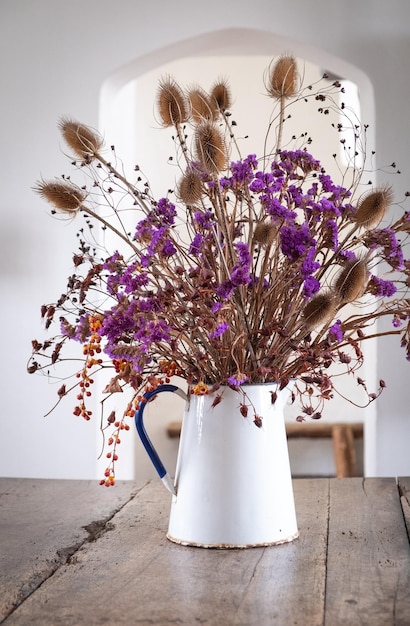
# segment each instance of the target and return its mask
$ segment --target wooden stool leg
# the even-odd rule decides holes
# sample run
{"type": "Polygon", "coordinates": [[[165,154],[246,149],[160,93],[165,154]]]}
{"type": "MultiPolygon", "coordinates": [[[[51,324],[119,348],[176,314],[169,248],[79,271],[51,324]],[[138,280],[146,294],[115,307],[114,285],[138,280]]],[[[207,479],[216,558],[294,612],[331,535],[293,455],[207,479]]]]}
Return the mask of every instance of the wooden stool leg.
{"type": "Polygon", "coordinates": [[[335,425],[332,429],[332,433],[334,456],[336,472],[336,477],[338,478],[355,476],[356,470],[356,464],[353,429],[348,425],[335,425]]]}

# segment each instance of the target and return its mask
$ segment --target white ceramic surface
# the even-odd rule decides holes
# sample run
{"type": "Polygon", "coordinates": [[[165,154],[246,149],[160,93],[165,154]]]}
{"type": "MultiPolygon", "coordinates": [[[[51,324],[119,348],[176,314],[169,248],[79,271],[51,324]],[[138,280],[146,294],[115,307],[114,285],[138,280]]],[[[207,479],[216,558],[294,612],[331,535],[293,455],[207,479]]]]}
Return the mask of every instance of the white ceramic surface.
{"type": "Polygon", "coordinates": [[[223,388],[223,397],[220,403],[212,407],[215,395],[199,396],[189,395],[183,420],[175,480],[175,495],[172,500],[168,534],[169,539],[180,544],[223,548],[268,545],[292,541],[298,534],[283,412],[290,390],[286,389],[278,393],[276,404],[271,403],[271,392],[277,390],[277,384],[244,385],[249,400],[244,401],[249,405],[247,418],[243,417],[239,410],[242,395],[229,387],[223,388]],[[254,412],[251,403],[262,420],[262,425],[259,429],[253,422],[254,412]]]}

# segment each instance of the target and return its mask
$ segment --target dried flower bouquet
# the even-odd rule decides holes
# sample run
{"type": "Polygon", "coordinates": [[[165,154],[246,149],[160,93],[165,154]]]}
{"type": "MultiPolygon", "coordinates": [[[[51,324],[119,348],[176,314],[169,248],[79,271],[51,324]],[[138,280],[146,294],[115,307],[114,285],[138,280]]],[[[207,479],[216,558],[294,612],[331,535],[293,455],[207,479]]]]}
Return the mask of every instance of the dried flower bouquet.
{"type": "MultiPolygon", "coordinates": [[[[356,139],[350,153],[350,175],[341,171],[340,184],[333,181],[310,150],[309,132],[295,139],[294,145],[283,147],[283,130],[294,102],[315,99],[320,113],[326,115],[344,86],[326,81],[302,87],[295,58],[283,55],[267,69],[264,86],[273,103],[264,146],[259,154],[242,154],[241,143],[235,136],[230,89],[225,80],[218,81],[208,94],[200,86],[185,91],[169,76],[159,84],[157,107],[162,126],[173,128],[180,178],[173,192],[157,200],[136,165],[134,181],[125,176],[113,145],[107,150],[98,132],[74,120],[62,118],[60,130],[75,159],[72,165],[81,182],[75,184],[72,175],[38,182],[35,190],[53,205],[53,212],[72,218],[82,215],[84,220],[79,231],[79,249],[73,257],[74,269],[58,302],[41,307],[46,328],[59,324],[58,335],[42,341],[34,340],[29,372],[43,372],[52,377],[56,365],[64,359],[64,346],[71,341],[83,344],[74,382],[60,384],[57,402],[74,390],[77,396],[74,414],[89,420],[92,412],[87,405],[96,373],[113,368],[105,394],[132,390],[121,412],[104,416],[101,428],[106,435],[108,466],[101,484],[113,485],[121,431],[126,429],[145,392],[175,376],[184,378],[193,394],[206,394],[224,384],[238,389],[241,413],[247,416],[246,383],[276,382],[283,386],[295,378],[294,399],[300,400],[300,420],[320,417],[324,401],[333,397],[332,364],[342,364],[345,373],[354,375],[363,362],[362,342],[386,334],[397,335],[410,360],[410,261],[403,256],[410,227],[410,216],[397,205],[390,211],[394,196],[390,186],[371,187],[363,193],[362,178],[366,171],[366,128],[352,121],[342,103],[337,133],[350,126],[356,139]],[[392,328],[380,332],[375,322],[388,315],[392,328]],[[355,159],[360,151],[362,161],[358,167],[355,159]]],[[[369,402],[382,390],[369,393],[359,376],[369,402]]],[[[262,426],[261,416],[253,416],[257,426],[262,426]]]]}

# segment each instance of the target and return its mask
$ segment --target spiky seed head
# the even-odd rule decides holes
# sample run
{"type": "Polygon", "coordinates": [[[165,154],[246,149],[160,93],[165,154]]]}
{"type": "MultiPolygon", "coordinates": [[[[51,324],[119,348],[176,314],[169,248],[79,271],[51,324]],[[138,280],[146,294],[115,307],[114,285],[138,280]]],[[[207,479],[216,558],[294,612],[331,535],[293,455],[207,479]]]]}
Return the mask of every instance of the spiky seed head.
{"type": "Polygon", "coordinates": [[[189,168],[185,173],[180,182],[179,181],[178,192],[179,196],[183,203],[188,206],[192,206],[196,204],[200,199],[202,195],[202,184],[200,176],[198,172],[189,168]]]}
{"type": "Polygon", "coordinates": [[[369,279],[369,275],[367,263],[365,259],[353,259],[347,263],[337,276],[334,287],[341,301],[345,303],[352,302],[361,297],[364,293],[369,279]]]}
{"type": "Polygon", "coordinates": [[[218,111],[223,112],[231,108],[232,104],[231,92],[227,81],[223,79],[219,79],[212,87],[210,96],[211,104],[215,106],[218,111]]]}
{"type": "Polygon", "coordinates": [[[374,228],[383,218],[386,212],[393,200],[393,191],[391,186],[386,186],[367,193],[361,200],[354,215],[354,219],[359,226],[368,229],[374,228]]]}
{"type": "Polygon", "coordinates": [[[187,121],[188,117],[188,109],[185,97],[183,91],[173,78],[167,77],[160,81],[157,97],[157,107],[162,125],[166,127],[179,125],[187,121]]]}
{"type": "Polygon", "coordinates": [[[103,145],[103,139],[96,131],[85,125],[72,119],[63,117],[59,122],[59,127],[65,141],[77,157],[81,158],[81,159],[93,157],[98,153],[99,153],[103,145]]]}
{"type": "Polygon", "coordinates": [[[205,171],[211,174],[216,174],[226,169],[227,163],[227,152],[225,142],[222,134],[219,130],[212,122],[204,121],[196,126],[194,140],[196,157],[205,171]]]}
{"type": "Polygon", "coordinates": [[[191,116],[194,122],[198,123],[204,120],[211,120],[216,119],[216,111],[211,105],[209,97],[203,89],[199,87],[191,89],[188,93],[188,97],[190,104],[191,116]]]}
{"type": "Polygon", "coordinates": [[[253,235],[254,244],[255,242],[262,246],[268,246],[273,242],[278,231],[277,227],[271,222],[261,222],[256,225],[253,235]]]}
{"type": "Polygon", "coordinates": [[[267,90],[269,95],[275,99],[284,97],[285,98],[293,97],[297,93],[299,78],[298,70],[296,61],[294,57],[290,55],[282,55],[270,69],[267,90]]]}
{"type": "Polygon", "coordinates": [[[80,209],[86,197],[86,192],[67,181],[39,181],[34,189],[40,196],[53,205],[57,211],[74,216],[80,209]]]}
{"type": "Polygon", "coordinates": [[[315,295],[305,306],[303,310],[303,318],[306,326],[309,331],[330,321],[334,317],[336,310],[336,304],[334,296],[331,292],[323,292],[315,295]]]}

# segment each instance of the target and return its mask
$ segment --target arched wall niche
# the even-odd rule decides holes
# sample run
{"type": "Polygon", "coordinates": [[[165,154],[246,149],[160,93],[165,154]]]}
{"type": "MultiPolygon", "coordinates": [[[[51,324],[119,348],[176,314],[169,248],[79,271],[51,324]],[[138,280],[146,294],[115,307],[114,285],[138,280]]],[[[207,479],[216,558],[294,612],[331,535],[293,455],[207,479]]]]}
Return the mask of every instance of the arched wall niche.
{"type": "MultiPolygon", "coordinates": [[[[164,194],[175,181],[167,179],[158,163],[166,166],[168,158],[173,152],[172,139],[165,138],[155,117],[154,104],[158,81],[164,74],[171,73],[182,86],[188,86],[195,81],[208,89],[210,76],[214,79],[224,75],[229,79],[229,70],[236,62],[244,82],[257,71],[259,98],[267,100],[263,92],[263,72],[272,58],[284,53],[289,53],[317,68],[318,74],[322,75],[324,71],[335,77],[351,82],[357,87],[361,120],[369,126],[367,133],[367,149],[374,148],[374,102],[372,86],[367,76],[358,68],[317,48],[280,36],[268,31],[252,29],[223,29],[180,41],[138,57],[108,77],[101,87],[99,125],[109,144],[115,142],[116,151],[126,166],[140,165],[150,181],[154,192],[164,194]],[[205,66],[210,66],[212,74],[202,83],[205,66]]],[[[375,463],[375,444],[376,414],[372,404],[366,410],[348,407],[336,401],[335,411],[327,409],[339,421],[364,421],[366,425],[366,435],[364,461],[364,473],[372,475],[375,463]]],[[[178,410],[178,406],[170,407],[168,403],[166,412],[161,414],[161,407],[155,408],[155,418],[151,423],[151,433],[166,464],[172,468],[175,464],[176,446],[164,440],[166,425],[170,420],[169,411],[178,410]]],[[[121,467],[125,478],[137,477],[144,478],[151,476],[151,467],[142,450],[137,450],[137,457],[142,460],[135,464],[131,459],[128,468],[121,467]]],[[[376,346],[370,348],[364,368],[363,376],[369,383],[376,380],[376,346]]],[[[325,467],[314,469],[315,474],[329,473],[329,461],[324,458],[325,467]]],[[[317,458],[324,452],[315,453],[309,444],[308,459],[317,458]]],[[[341,391],[349,395],[349,385],[341,391]]],[[[242,132],[247,131],[245,119],[242,132]]],[[[244,91],[249,87],[245,82],[244,91]]]]}

